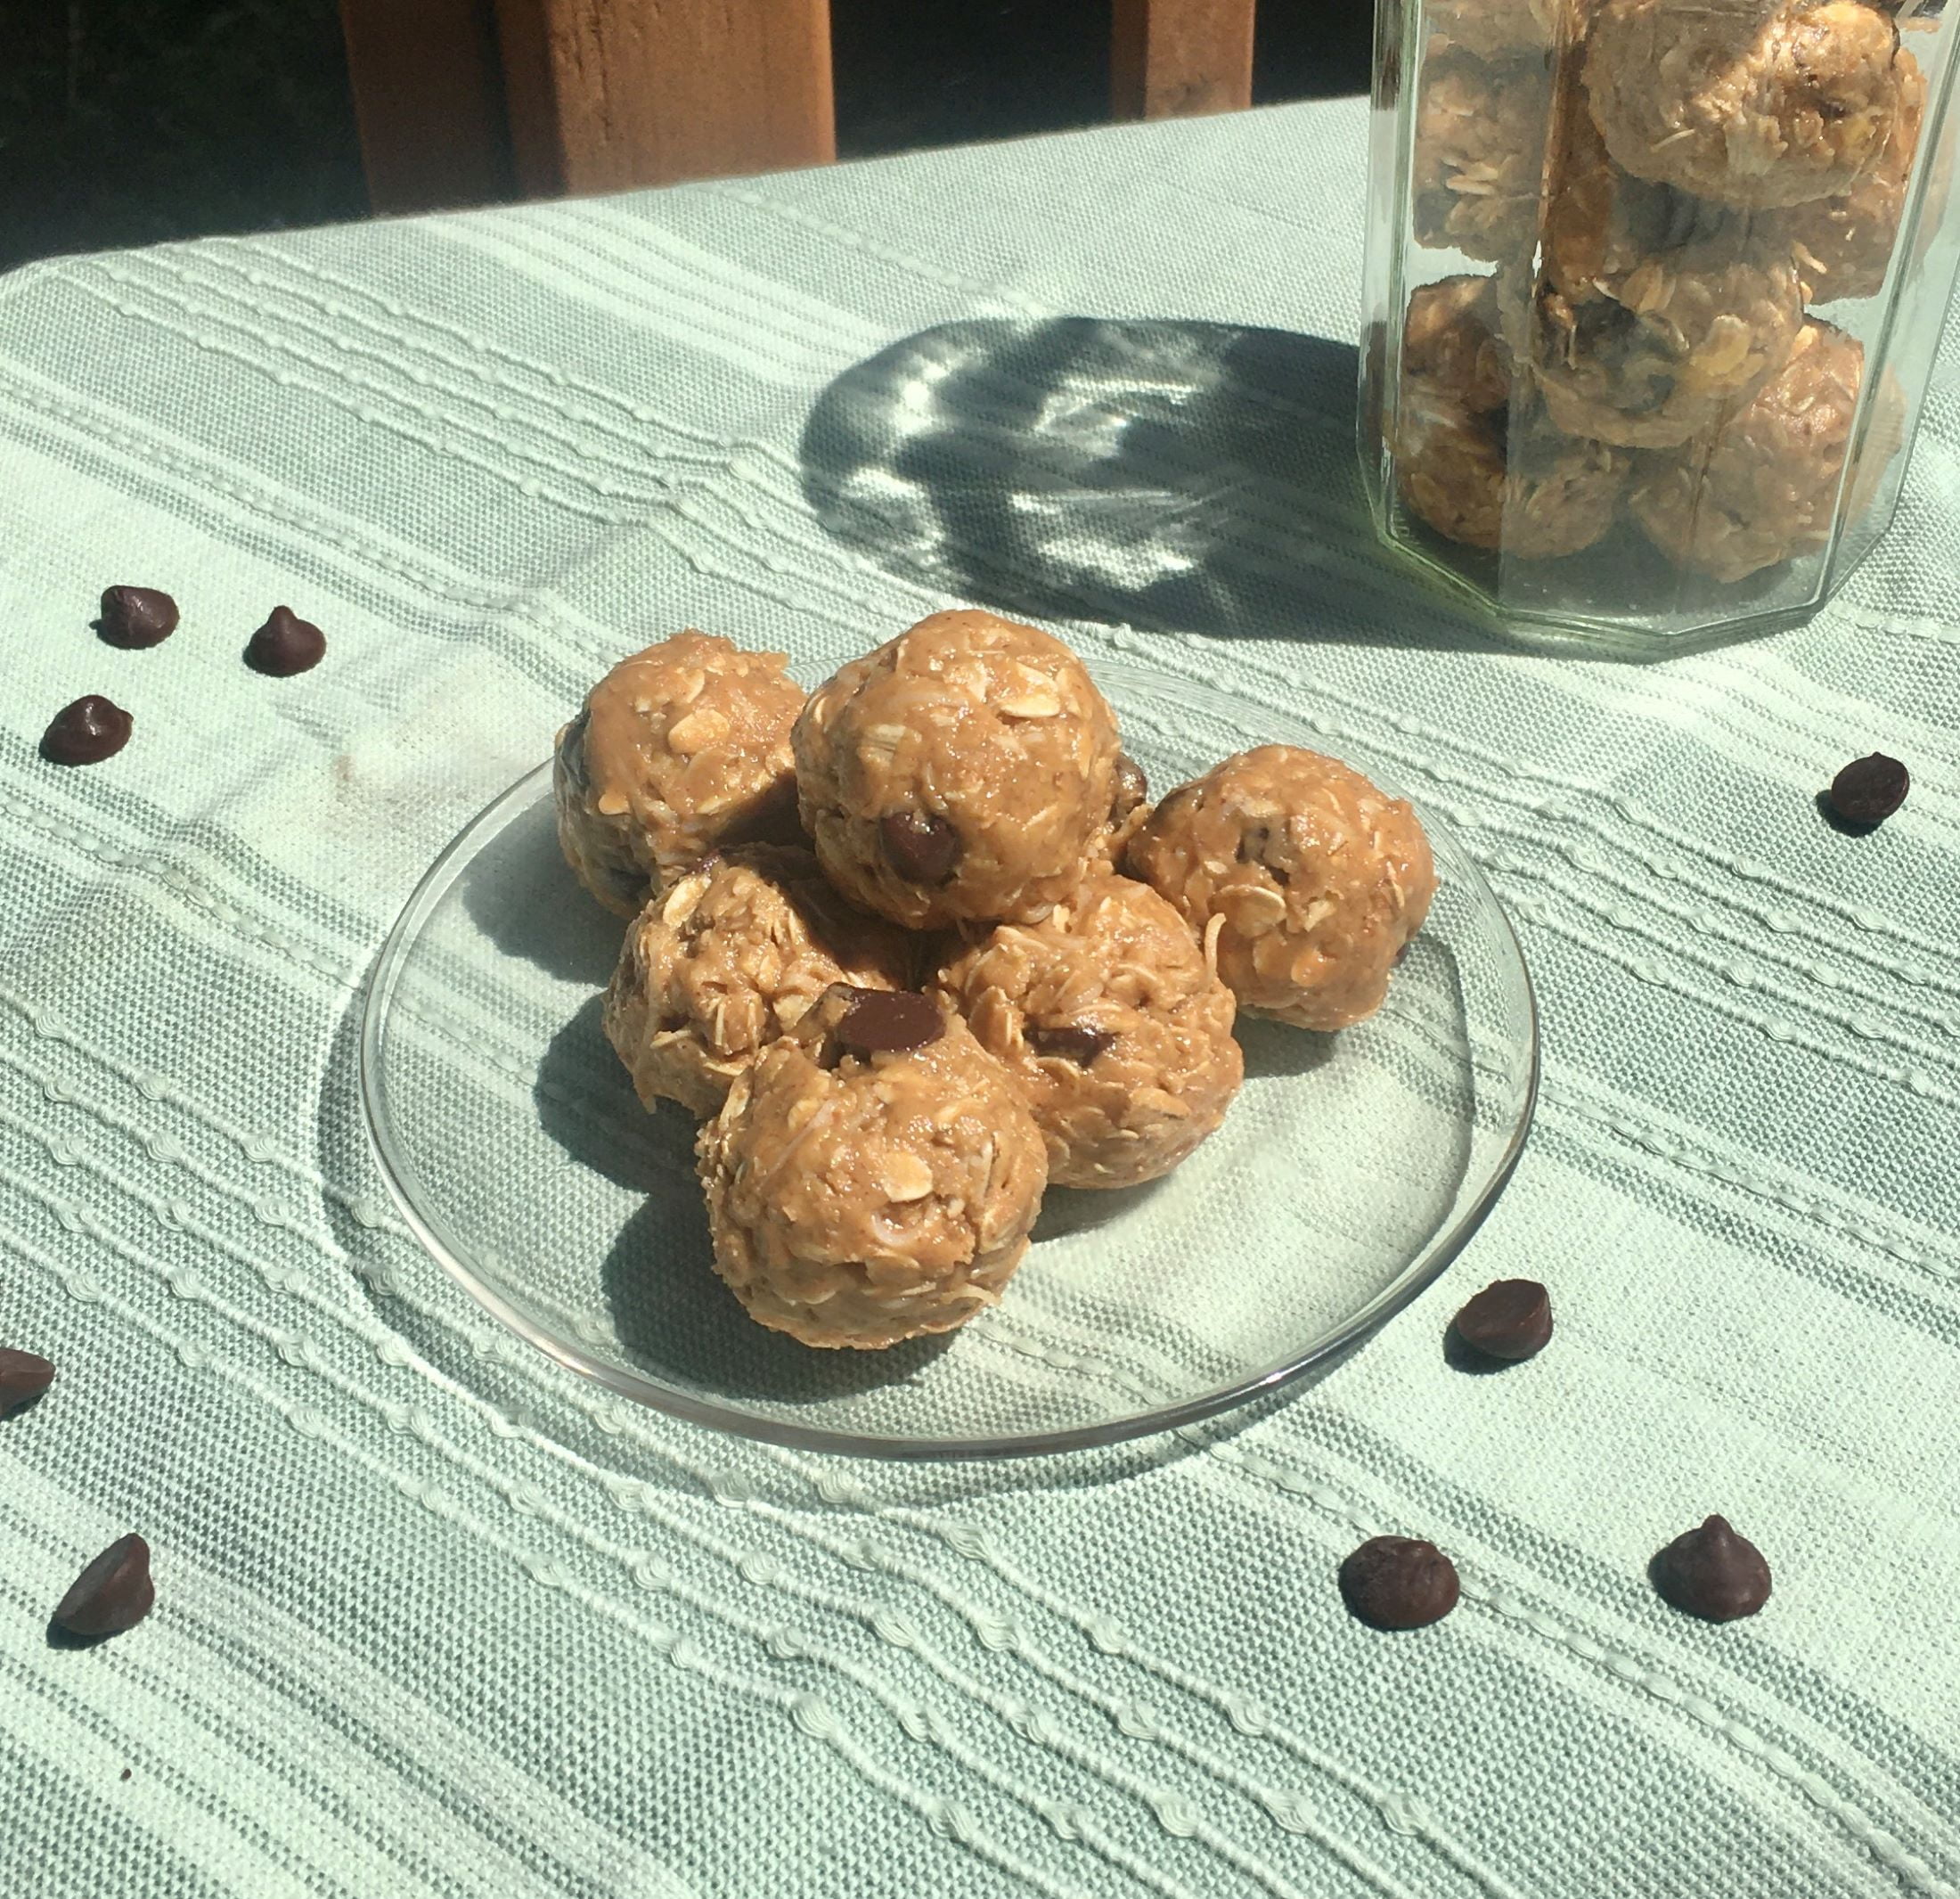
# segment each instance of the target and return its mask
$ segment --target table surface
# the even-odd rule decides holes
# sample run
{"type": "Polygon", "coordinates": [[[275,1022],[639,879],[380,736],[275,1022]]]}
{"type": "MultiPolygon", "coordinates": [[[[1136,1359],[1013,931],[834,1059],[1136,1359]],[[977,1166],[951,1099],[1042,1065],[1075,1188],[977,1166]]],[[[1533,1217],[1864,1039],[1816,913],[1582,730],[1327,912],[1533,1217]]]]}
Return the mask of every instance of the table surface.
{"type": "Polygon", "coordinates": [[[0,841],[0,1337],[60,1362],[49,1399],[0,1428],[1,1884],[40,1899],[181,1895],[1365,1895],[1409,1899],[1954,1893],[1960,1879],[1960,1580],[1955,880],[1960,852],[1960,410],[1943,371],[1894,536],[1805,629],[1648,668],[1525,655],[1453,622],[1381,569],[1359,503],[1351,446],[1364,113],[1343,102],[628,197],[48,262],[0,280],[0,612],[8,637],[0,841]],[[1463,1261],[1338,1373],[1288,1401],[1157,1443],[1015,1467],[878,1468],[727,1441],[619,1404],[497,1337],[395,1218],[366,1149],[353,1076],[363,978],[417,874],[617,654],[688,623],[790,652],[807,680],[928,610],[976,600],[1294,709],[1458,826],[1515,917],[1540,986],[1547,1068],[1537,1131],[1515,1182],[1463,1261]],[[1343,1614],[1333,1567],[1365,1534],[1428,1535],[1459,1562],[1462,1607],[1419,1635],[1371,1634],[1343,1614]],[[1755,1620],[1709,1628],[1661,1606],[1645,1572],[1659,1544],[1717,1510],[1764,1547],[1777,1588],[1755,1620]],[[85,1559],[131,1527],[155,1547],[159,1608],[136,1633],[86,1653],[49,1647],[46,1614],[85,1559]],[[1561,1331],[1542,1359],[1497,1379],[1451,1371],[1438,1340],[1469,1290],[1517,1274],[1551,1285],[1561,1331]],[[1912,801],[1874,836],[1835,835],[1812,800],[1844,758],[1881,748],[1911,762],[1912,801]],[[35,757],[51,709],[97,690],[135,712],[136,741],[99,770],[59,772],[35,757]],[[184,629],[153,652],[113,652],[87,626],[107,582],[163,585],[186,604],[184,629]],[[237,650],[275,600],[329,629],[329,659],[302,682],[256,679],[237,650]]]}

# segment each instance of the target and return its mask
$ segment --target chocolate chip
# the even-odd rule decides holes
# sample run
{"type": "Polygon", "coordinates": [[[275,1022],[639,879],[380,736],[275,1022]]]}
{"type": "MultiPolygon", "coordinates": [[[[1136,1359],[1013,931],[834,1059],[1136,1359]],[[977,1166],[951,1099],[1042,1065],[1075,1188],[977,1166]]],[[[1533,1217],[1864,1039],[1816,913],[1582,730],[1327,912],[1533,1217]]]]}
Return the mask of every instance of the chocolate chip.
{"type": "Polygon", "coordinates": [[[1673,1608],[1711,1622],[1725,1622],[1754,1614],[1763,1607],[1771,1593],[1771,1575],[1765,1559],[1752,1543],[1737,1535],[1724,1518],[1712,1514],[1697,1528],[1684,1533],[1659,1552],[1652,1567],[1651,1575],[1658,1592],[1673,1608]]]}
{"type": "Polygon", "coordinates": [[[880,821],[880,839],[886,855],[895,871],[908,881],[925,886],[940,886],[950,880],[963,851],[960,834],[948,820],[937,814],[908,811],[886,814],[880,821]]]}
{"type": "Polygon", "coordinates": [[[86,1567],[54,1610],[53,1624],[69,1635],[86,1639],[120,1633],[135,1626],[151,1611],[154,1600],[148,1545],[139,1535],[129,1534],[114,1543],[86,1567]]]}
{"type": "Polygon", "coordinates": [[[859,1055],[909,1050],[927,1045],[942,1037],[946,1023],[939,1007],[931,997],[919,992],[860,989],[833,1032],[837,1042],[845,1052],[859,1055]]]}
{"type": "Polygon", "coordinates": [[[1038,1056],[1058,1058],[1073,1061],[1085,1069],[1115,1044],[1117,1035],[1090,1024],[1080,1022],[1058,1027],[1029,1023],[1025,1031],[1026,1042],[1038,1056]]]}
{"type": "Polygon", "coordinates": [[[1237,839],[1236,855],[1238,862],[1260,864],[1269,872],[1277,884],[1282,888],[1290,887],[1290,872],[1285,863],[1288,840],[1283,820],[1277,823],[1262,820],[1248,823],[1237,839]]]}
{"type": "Polygon", "coordinates": [[[1119,822],[1147,799],[1148,793],[1147,779],[1141,766],[1126,753],[1120,753],[1115,763],[1110,816],[1113,822],[1119,822]]]}
{"type": "Polygon", "coordinates": [[[590,793],[590,781],[584,749],[584,741],[590,722],[590,708],[583,705],[576,716],[560,733],[557,745],[558,760],[573,789],[582,798],[590,793]]]}
{"type": "Polygon", "coordinates": [[[96,626],[102,638],[110,644],[126,649],[144,649],[159,644],[178,627],[180,616],[176,602],[167,593],[152,588],[118,585],[107,589],[101,597],[101,617],[96,626]]]}
{"type": "Polygon", "coordinates": [[[1342,1563],[1339,1584],[1350,1610],[1360,1619],[1381,1629],[1407,1630],[1433,1624],[1450,1613],[1459,1599],[1459,1582],[1454,1565],[1433,1543],[1419,1539],[1384,1536],[1367,1541],[1342,1563]]]}
{"type": "Polygon", "coordinates": [[[1553,1333],[1553,1318],[1547,1289],[1539,1282],[1523,1279],[1494,1281],[1466,1303],[1458,1313],[1452,1324],[1463,1343],[1490,1358],[1513,1363],[1531,1358],[1546,1346],[1553,1333]]]}
{"type": "Polygon", "coordinates": [[[121,1772],[119,1778],[121,1781],[127,1782],[132,1777],[132,1770],[126,1766],[121,1772]]]}
{"type": "Polygon", "coordinates": [[[132,716],[102,695],[89,694],[75,700],[58,713],[46,729],[40,746],[43,757],[51,762],[76,766],[101,762],[115,755],[127,743],[133,730],[132,716]]]}
{"type": "Polygon", "coordinates": [[[290,676],[312,668],[324,657],[326,638],[319,627],[297,617],[289,607],[275,606],[267,620],[254,633],[245,651],[246,663],[255,670],[272,676],[290,676]]]}
{"type": "Polygon", "coordinates": [[[1831,806],[1848,824],[1874,825],[1892,815],[1905,801],[1910,788],[1910,775],[1904,763],[1875,752],[1844,766],[1833,781],[1829,794],[1831,806]]]}
{"type": "Polygon", "coordinates": [[[0,1347],[0,1417],[6,1417],[39,1398],[49,1388],[57,1372],[53,1363],[39,1355],[21,1350],[0,1347]]]}

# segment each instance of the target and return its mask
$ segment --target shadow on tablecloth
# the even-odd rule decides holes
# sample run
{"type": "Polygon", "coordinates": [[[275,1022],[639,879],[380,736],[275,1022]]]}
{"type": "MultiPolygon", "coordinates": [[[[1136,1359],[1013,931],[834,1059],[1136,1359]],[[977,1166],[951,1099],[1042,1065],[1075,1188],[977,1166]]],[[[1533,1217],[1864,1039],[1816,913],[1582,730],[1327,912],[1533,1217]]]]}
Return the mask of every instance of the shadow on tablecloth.
{"type": "Polygon", "coordinates": [[[1387,563],[1376,542],[1355,458],[1357,353],[1353,346],[1309,335],[1202,322],[974,319],[919,332],[854,366],[829,384],[812,410],[802,441],[804,495],[826,529],[894,570],[1014,615],[1239,635],[1311,637],[1434,649],[1506,650],[1452,604],[1387,563]]]}

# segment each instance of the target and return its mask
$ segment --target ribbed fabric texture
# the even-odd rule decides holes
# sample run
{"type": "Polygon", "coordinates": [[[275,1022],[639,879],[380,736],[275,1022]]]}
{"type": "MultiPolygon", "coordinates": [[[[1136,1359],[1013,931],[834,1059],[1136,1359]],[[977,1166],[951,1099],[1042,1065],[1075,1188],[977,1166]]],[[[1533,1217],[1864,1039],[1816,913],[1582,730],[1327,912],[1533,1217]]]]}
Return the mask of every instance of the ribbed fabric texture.
{"type": "Polygon", "coordinates": [[[0,1431],[0,1875],[34,1899],[534,1895],[882,1899],[992,1895],[1546,1899],[1946,1895],[1960,1890],[1956,1577],[1960,766],[1960,420],[1946,359],[1894,534],[1834,606],[1799,632],[1646,668],[1531,656],[1493,643],[1381,564],[1359,503],[1351,434],[1365,112],[1346,102],[587,202],[48,262],[0,280],[0,596],[9,661],[0,742],[0,1338],[60,1362],[55,1390],[0,1431]],[[611,1401],[509,1338],[419,1251],[369,1159],[354,1080],[362,982],[416,876],[623,651],[690,623],[791,653],[807,680],[934,608],[973,600],[1043,620],[1082,646],[1286,708],[1423,797],[1473,848],[1519,925],[1540,991],[1547,1071],[1536,1135],[1511,1189],[1462,1262],[1336,1374],[1287,1400],[1126,1450],[1000,1467],[879,1468],[727,1441],[611,1401]],[[1376,1531],[1431,1535],[1458,1560],[1465,1600],[1434,1629],[1388,1637],[1349,1621],[1332,1580],[1340,1557],[1376,1531]],[[1710,1629],[1662,1608],[1646,1579],[1653,1551],[1719,1510],[1768,1554],[1776,1593],[1754,1621],[1710,1629]],[[153,1544],[159,1605],[136,1632],[86,1653],[48,1647],[45,1617],[83,1561],[127,1528],[153,1544]],[[1439,1348],[1449,1313],[1490,1279],[1547,1281],[1560,1330],[1542,1359],[1497,1379],[1452,1371],[1439,1348]],[[1846,758],[1881,748],[1912,765],[1911,801],[1874,837],[1835,835],[1811,801],[1846,758]],[[136,738],[111,764],[63,773],[35,754],[47,716],[86,691],[130,708],[136,738]],[[111,582],[169,589],[186,619],[161,649],[112,651],[86,626],[111,582]],[[257,678],[238,653],[275,602],[327,629],[327,663],[298,681],[257,678]]]}

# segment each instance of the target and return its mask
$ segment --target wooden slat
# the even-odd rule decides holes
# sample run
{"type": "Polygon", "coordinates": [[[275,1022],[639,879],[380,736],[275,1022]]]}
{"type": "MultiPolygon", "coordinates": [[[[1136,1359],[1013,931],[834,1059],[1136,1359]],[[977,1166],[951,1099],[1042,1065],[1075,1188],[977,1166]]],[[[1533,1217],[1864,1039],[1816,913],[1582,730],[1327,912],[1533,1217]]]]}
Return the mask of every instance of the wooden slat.
{"type": "Polygon", "coordinates": [[[826,161],[836,156],[828,0],[496,0],[504,53],[506,95],[520,185],[527,193],[592,192],[700,177],[738,175],[826,161]]]}
{"type": "Polygon", "coordinates": [[[1112,100],[1114,117],[1123,119],[1190,116],[1245,108],[1251,103],[1255,0],[1114,0],[1114,36],[1112,46],[1112,100]]]}
{"type": "Polygon", "coordinates": [[[514,189],[500,78],[493,0],[341,0],[341,14],[358,131],[372,208],[380,213],[409,212],[507,200],[514,189]]]}

